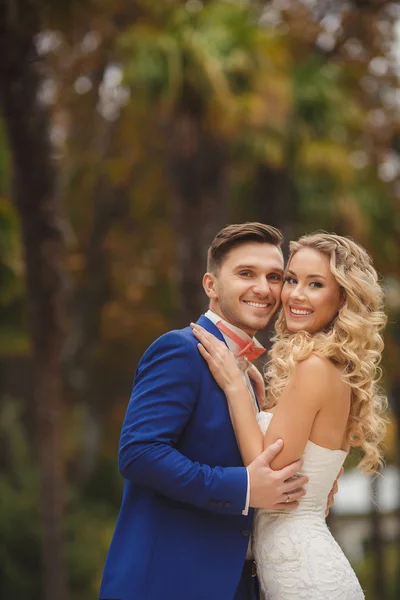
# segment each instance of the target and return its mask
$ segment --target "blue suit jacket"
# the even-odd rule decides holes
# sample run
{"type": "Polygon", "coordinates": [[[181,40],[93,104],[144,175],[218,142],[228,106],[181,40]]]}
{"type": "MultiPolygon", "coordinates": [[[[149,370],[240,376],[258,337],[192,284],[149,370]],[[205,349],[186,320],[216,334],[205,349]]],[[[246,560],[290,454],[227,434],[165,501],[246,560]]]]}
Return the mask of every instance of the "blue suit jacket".
{"type": "MultiPolygon", "coordinates": [[[[167,333],[153,343],[141,359],[136,373],[131,397],[122,429],[119,452],[119,469],[125,481],[122,505],[105,565],[100,594],[102,600],[232,600],[240,578],[252,524],[253,510],[246,517],[241,514],[245,504],[248,474],[243,466],[232,427],[225,396],[214,380],[197,349],[197,341],[189,328],[167,333]]],[[[222,340],[220,332],[210,320],[203,316],[198,320],[202,326],[222,340]]]]}

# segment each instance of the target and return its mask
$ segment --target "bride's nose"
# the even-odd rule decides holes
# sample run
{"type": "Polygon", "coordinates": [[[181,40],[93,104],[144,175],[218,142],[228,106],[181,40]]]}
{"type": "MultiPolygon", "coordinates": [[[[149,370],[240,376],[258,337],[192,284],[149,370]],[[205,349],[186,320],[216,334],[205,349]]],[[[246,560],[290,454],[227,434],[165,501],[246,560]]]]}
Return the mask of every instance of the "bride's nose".
{"type": "Polygon", "coordinates": [[[296,300],[304,300],[305,298],[305,294],[303,288],[298,284],[297,284],[292,291],[290,295],[291,299],[296,300]]]}

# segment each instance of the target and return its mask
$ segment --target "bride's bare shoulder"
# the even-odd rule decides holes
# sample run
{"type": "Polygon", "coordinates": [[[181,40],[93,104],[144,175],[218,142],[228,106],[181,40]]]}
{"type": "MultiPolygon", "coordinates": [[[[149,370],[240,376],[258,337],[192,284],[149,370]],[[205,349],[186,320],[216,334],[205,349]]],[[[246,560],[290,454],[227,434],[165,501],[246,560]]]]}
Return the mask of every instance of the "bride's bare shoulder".
{"type": "Polygon", "coordinates": [[[327,358],[318,354],[314,353],[302,361],[297,362],[294,376],[295,380],[304,382],[307,381],[308,385],[313,387],[314,393],[323,392],[325,396],[337,395],[338,393],[347,395],[349,388],[349,384],[344,381],[342,375],[340,368],[327,358]]]}
{"type": "Polygon", "coordinates": [[[312,374],[328,376],[341,378],[341,373],[339,368],[329,359],[321,355],[316,353],[312,353],[309,357],[301,361],[296,361],[296,373],[307,374],[307,375],[312,374]]]}

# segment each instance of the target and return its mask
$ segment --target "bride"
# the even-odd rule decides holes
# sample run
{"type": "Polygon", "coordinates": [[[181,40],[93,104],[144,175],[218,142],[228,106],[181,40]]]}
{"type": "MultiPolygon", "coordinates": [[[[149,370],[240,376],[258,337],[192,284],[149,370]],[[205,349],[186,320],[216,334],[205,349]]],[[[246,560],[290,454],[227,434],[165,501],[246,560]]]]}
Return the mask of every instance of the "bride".
{"type": "MultiPolygon", "coordinates": [[[[366,474],[376,471],[382,460],[379,445],[386,431],[381,414],[386,400],[377,387],[380,371],[379,366],[383,345],[380,333],[386,321],[383,311],[383,294],[369,256],[366,251],[350,239],[331,234],[318,233],[305,236],[290,245],[291,252],[282,291],[282,309],[276,324],[276,331],[265,376],[268,394],[265,410],[255,415],[253,405],[233,355],[223,343],[197,325],[191,326],[199,342],[199,350],[226,396],[234,429],[244,464],[248,465],[270,444],[280,438],[284,440],[283,448],[271,464],[277,470],[302,457],[303,463],[301,473],[308,476],[307,492],[294,512],[257,510],[254,525],[253,548],[261,587],[268,600],[361,600],[365,596],[353,570],[325,523],[326,498],[351,446],[360,446],[364,454],[359,465],[366,474]]],[[[248,366],[259,401],[264,402],[264,383],[256,367],[248,366]]]]}

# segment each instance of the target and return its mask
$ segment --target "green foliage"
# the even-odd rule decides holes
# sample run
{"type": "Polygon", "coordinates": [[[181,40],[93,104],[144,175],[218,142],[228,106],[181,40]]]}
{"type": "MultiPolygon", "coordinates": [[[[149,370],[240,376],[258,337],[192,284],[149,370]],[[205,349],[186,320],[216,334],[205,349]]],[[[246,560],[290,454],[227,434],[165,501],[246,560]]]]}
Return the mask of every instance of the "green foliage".
{"type": "MultiPolygon", "coordinates": [[[[66,267],[70,301],[66,330],[66,354],[83,340],[83,356],[90,356],[67,377],[66,398],[70,401],[83,381],[90,381],[79,400],[98,418],[102,438],[84,491],[70,484],[66,528],[72,600],[94,600],[120,499],[121,483],[116,467],[117,440],[135,367],[146,345],[172,325],[180,303],[175,284],[181,277],[175,219],[182,207],[180,193],[171,182],[171,155],[189,153],[198,142],[190,127],[194,122],[200,132],[210,132],[227,158],[220,202],[230,197],[230,222],[260,217],[252,212],[258,171],[277,173],[289,184],[284,193],[293,195],[293,211],[286,213],[283,225],[295,235],[320,228],[351,236],[369,248],[382,275],[399,284],[399,208],[395,182],[379,178],[379,165],[389,151],[398,149],[399,130],[382,98],[391,86],[390,76],[371,77],[370,57],[385,56],[390,40],[372,36],[382,25],[383,14],[347,10],[338,44],[332,52],[323,52],[316,43],[322,27],[302,3],[291,3],[274,23],[260,19],[271,7],[259,3],[213,0],[207,2],[90,0],[83,2],[42,0],[43,31],[55,26],[58,46],[43,57],[45,71],[56,87],[53,109],[55,132],[62,130],[67,140],[56,147],[56,162],[61,174],[63,203],[71,225],[66,231],[69,252],[66,267]],[[102,77],[110,65],[120,67],[124,75],[122,83],[107,91],[102,77]],[[371,37],[359,41],[365,52],[359,59],[346,55],[346,43],[366,30],[371,37]],[[115,100],[121,92],[125,100],[110,117],[100,109],[106,95],[115,100]],[[383,112],[385,126],[371,125],[371,110],[383,112]],[[186,133],[182,149],[170,133],[175,126],[186,133]],[[376,90],[368,93],[364,85],[374,79],[376,90]],[[98,312],[100,317],[88,326],[88,316],[98,312]],[[77,84],[83,80],[89,88],[83,93],[77,84]],[[88,350],[84,345],[86,339],[94,340],[88,350]]],[[[6,469],[0,478],[1,489],[0,522],[2,540],[0,567],[6,597],[15,600],[40,600],[40,542],[39,493],[36,467],[17,408],[11,400],[3,405],[1,437],[7,442],[6,469]]],[[[4,132],[0,126],[0,354],[28,353],[19,226],[11,200],[11,163],[4,132]]],[[[400,354],[397,307],[392,313],[386,337],[387,390],[397,375],[400,354]]],[[[78,405],[76,419],[65,421],[70,436],[66,459],[74,481],[74,461],[78,462],[86,434],[78,405]]],[[[272,179],[265,182],[265,192],[257,207],[266,219],[285,198],[275,190],[272,179]]],[[[396,428],[391,427],[389,457],[395,458],[396,428]]],[[[359,570],[364,582],[370,557],[359,570]]],[[[189,230],[198,235],[197,223],[186,223],[189,230]]],[[[196,183],[188,181],[189,197],[196,183]]]]}
{"type": "Polygon", "coordinates": [[[9,153],[1,121],[0,122],[0,354],[6,351],[10,352],[13,348],[18,352],[27,350],[27,341],[24,329],[25,325],[23,314],[23,301],[24,289],[23,274],[22,251],[19,225],[15,209],[9,197],[10,191],[11,167],[9,153]]]}
{"type": "MultiPolygon", "coordinates": [[[[394,542],[385,546],[383,559],[385,567],[386,582],[388,593],[387,600],[397,600],[400,595],[398,571],[398,543],[394,542]]],[[[369,549],[364,560],[355,565],[355,570],[367,598],[373,598],[373,584],[371,575],[373,574],[376,567],[375,562],[373,549],[369,549]]]]}
{"type": "Polygon", "coordinates": [[[75,600],[97,600],[100,585],[102,569],[115,523],[115,515],[109,506],[100,504],[98,498],[93,502],[82,502],[82,498],[76,495],[75,499],[69,502],[66,524],[67,554],[69,569],[71,597],[75,600]]]}
{"type": "Polygon", "coordinates": [[[4,198],[0,198],[0,306],[5,306],[21,294],[21,274],[22,270],[21,251],[21,247],[19,235],[19,228],[16,214],[12,205],[4,198]]]}
{"type": "Polygon", "coordinates": [[[190,11],[182,4],[163,3],[163,9],[155,3],[146,3],[146,17],[120,37],[120,46],[124,55],[126,81],[131,85],[136,98],[141,96],[150,101],[160,100],[163,110],[172,110],[185,94],[192,95],[195,110],[195,103],[201,103],[203,108],[217,104],[220,110],[230,111],[235,108],[234,94],[249,91],[254,68],[255,29],[251,19],[250,5],[217,1],[209,3],[198,11],[190,11]]]}
{"type": "Polygon", "coordinates": [[[20,412],[18,404],[14,401],[7,399],[3,403],[0,415],[0,434],[3,445],[7,462],[6,469],[0,474],[0,494],[2,500],[0,506],[0,579],[2,583],[2,591],[5,597],[12,597],[17,600],[40,599],[40,581],[38,575],[40,568],[40,538],[41,534],[37,470],[20,422],[20,412]]]}
{"type": "MultiPolygon", "coordinates": [[[[0,577],[3,596],[15,600],[41,600],[41,518],[39,477],[34,456],[21,421],[21,404],[12,399],[7,398],[3,400],[0,412],[0,437],[4,450],[5,467],[0,476],[0,577]]],[[[114,524],[114,518],[110,506],[97,498],[85,502],[76,489],[70,486],[65,525],[66,533],[71,595],[74,600],[93,600],[97,598],[102,567],[114,524]]]]}

